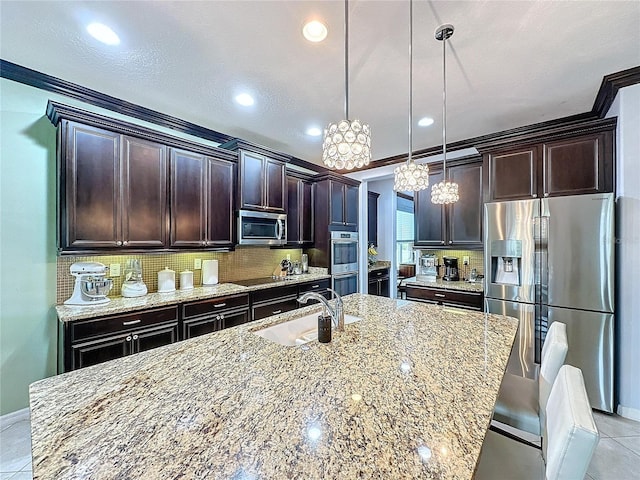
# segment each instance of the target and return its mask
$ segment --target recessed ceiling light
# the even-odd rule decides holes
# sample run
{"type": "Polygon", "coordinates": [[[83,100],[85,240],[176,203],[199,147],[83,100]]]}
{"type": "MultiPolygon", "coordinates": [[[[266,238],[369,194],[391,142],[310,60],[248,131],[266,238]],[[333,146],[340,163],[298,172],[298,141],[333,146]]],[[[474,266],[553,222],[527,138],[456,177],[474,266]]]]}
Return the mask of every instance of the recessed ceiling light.
{"type": "Polygon", "coordinates": [[[307,129],[306,132],[307,135],[316,137],[321,135],[322,134],[322,130],[320,128],[316,127],[311,127],[307,129]]]}
{"type": "Polygon", "coordinates": [[[434,123],[434,119],[429,117],[424,117],[418,121],[418,125],[422,127],[424,127],[432,125],[434,123]]]}
{"type": "Polygon", "coordinates": [[[254,104],[254,100],[252,96],[246,93],[241,93],[243,94],[240,94],[235,97],[235,101],[239,104],[243,106],[250,106],[254,104]]]}
{"type": "Polygon", "coordinates": [[[302,30],[304,37],[308,40],[315,43],[323,41],[327,36],[327,28],[321,21],[314,20],[305,24],[302,30]]]}
{"type": "Polygon", "coordinates": [[[105,25],[100,23],[95,22],[87,25],[87,30],[94,38],[103,43],[109,45],[117,45],[121,42],[118,36],[112,29],[105,25]]]}

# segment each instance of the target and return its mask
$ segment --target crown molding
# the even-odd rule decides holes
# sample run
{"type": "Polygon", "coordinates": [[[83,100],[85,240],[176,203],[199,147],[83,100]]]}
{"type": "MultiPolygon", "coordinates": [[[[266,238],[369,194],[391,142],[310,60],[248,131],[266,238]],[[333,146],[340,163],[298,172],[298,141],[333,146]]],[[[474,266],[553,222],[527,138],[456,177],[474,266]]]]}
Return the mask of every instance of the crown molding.
{"type": "Polygon", "coordinates": [[[592,113],[600,118],[604,118],[611,106],[616,96],[619,89],[639,83],[640,83],[640,65],[632,68],[611,74],[604,77],[598,92],[592,108],[592,113]]]}

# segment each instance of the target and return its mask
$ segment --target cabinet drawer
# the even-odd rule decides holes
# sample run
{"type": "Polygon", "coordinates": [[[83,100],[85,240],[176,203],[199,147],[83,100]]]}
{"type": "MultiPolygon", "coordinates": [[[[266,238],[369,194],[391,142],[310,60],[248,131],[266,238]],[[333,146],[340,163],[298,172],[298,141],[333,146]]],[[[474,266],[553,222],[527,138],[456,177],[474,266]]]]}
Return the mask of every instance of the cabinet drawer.
{"type": "Polygon", "coordinates": [[[321,279],[323,280],[318,280],[314,282],[305,283],[299,285],[299,293],[301,294],[312,291],[315,292],[324,293],[328,287],[330,289],[330,279],[321,279]]]}
{"type": "Polygon", "coordinates": [[[408,286],[406,295],[408,300],[416,300],[427,301],[430,303],[436,302],[442,304],[454,306],[462,306],[478,310],[482,310],[482,293],[476,293],[452,291],[448,290],[434,289],[416,287],[408,286]]]}
{"type": "Polygon", "coordinates": [[[186,303],[182,306],[183,319],[187,319],[204,315],[214,312],[226,311],[232,309],[244,307],[248,307],[249,302],[249,298],[248,294],[239,294],[241,295],[230,296],[194,302],[186,303]]]}
{"type": "Polygon", "coordinates": [[[276,302],[263,304],[252,308],[252,320],[257,320],[289,311],[296,309],[298,307],[297,296],[289,299],[277,301],[276,302]]]}
{"type": "Polygon", "coordinates": [[[178,309],[176,305],[171,307],[148,310],[144,310],[126,315],[122,315],[103,317],[75,322],[71,326],[71,341],[75,342],[92,337],[96,337],[113,333],[139,329],[167,322],[177,321],[178,317],[178,309]]]}
{"type": "Polygon", "coordinates": [[[384,279],[382,278],[388,279],[389,275],[389,269],[384,269],[380,270],[375,270],[368,273],[368,280],[369,282],[376,281],[379,279],[384,279]]]}
{"type": "Polygon", "coordinates": [[[253,304],[280,299],[284,297],[297,296],[298,292],[298,284],[288,285],[288,286],[272,288],[268,288],[252,292],[252,300],[253,304]]]}

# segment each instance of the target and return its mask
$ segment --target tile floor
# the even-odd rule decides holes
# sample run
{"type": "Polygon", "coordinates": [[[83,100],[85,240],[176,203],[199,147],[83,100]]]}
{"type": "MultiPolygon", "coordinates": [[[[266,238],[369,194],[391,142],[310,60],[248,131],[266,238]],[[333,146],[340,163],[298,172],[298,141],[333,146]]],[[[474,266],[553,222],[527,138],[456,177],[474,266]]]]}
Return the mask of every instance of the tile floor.
{"type": "MultiPolygon", "coordinates": [[[[595,420],[601,437],[596,451],[584,480],[630,480],[640,478],[640,423],[617,416],[611,416],[599,413],[594,413],[595,420]]],[[[23,480],[32,479],[30,428],[29,420],[22,419],[12,423],[3,425],[0,434],[0,480],[23,480]]],[[[507,479],[510,480],[528,480],[524,471],[521,479],[507,479]]]]}

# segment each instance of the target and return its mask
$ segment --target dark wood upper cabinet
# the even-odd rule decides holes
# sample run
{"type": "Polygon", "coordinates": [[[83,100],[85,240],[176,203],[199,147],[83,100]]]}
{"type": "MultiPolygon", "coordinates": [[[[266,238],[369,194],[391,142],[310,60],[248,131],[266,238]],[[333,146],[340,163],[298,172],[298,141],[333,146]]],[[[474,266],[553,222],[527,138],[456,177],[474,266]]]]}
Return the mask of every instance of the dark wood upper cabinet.
{"type": "Polygon", "coordinates": [[[448,177],[459,185],[459,201],[445,207],[446,215],[447,241],[449,245],[464,245],[468,247],[482,247],[483,243],[482,227],[483,221],[483,167],[482,162],[478,161],[473,163],[452,166],[449,170],[448,177]]]}
{"type": "Polygon", "coordinates": [[[357,230],[358,222],[358,212],[359,208],[358,193],[358,187],[356,186],[344,183],[338,180],[329,180],[328,183],[330,202],[329,203],[329,222],[331,226],[344,227],[352,227],[349,229],[357,230]]]}
{"type": "Polygon", "coordinates": [[[371,244],[372,243],[377,246],[378,244],[377,232],[378,218],[378,199],[380,194],[370,191],[369,190],[367,199],[368,203],[367,205],[368,219],[367,231],[368,233],[368,243],[371,244]]]}
{"type": "MultiPolygon", "coordinates": [[[[474,158],[455,161],[447,163],[448,178],[459,185],[459,199],[457,203],[446,205],[436,205],[431,202],[431,188],[416,192],[414,199],[415,211],[414,222],[415,246],[479,249],[483,246],[482,229],[483,207],[483,164],[479,157],[474,158]]],[[[430,165],[429,182],[431,186],[443,180],[442,164],[430,165]]]]}
{"type": "Polygon", "coordinates": [[[313,193],[312,183],[304,178],[292,175],[287,175],[287,242],[290,244],[309,244],[313,243],[313,193]]]}
{"type": "Polygon", "coordinates": [[[171,149],[171,247],[208,247],[223,248],[232,246],[234,241],[233,192],[235,165],[231,162],[188,151],[171,149]]]}
{"type": "Polygon", "coordinates": [[[59,247],[62,252],[98,249],[145,248],[161,248],[166,245],[167,193],[167,173],[166,148],[160,144],[65,120],[61,123],[59,152],[61,175],[59,179],[61,196],[60,200],[59,247]]]}
{"type": "Polygon", "coordinates": [[[283,212],[285,208],[286,197],[285,176],[285,164],[257,153],[241,150],[240,157],[239,208],[264,211],[283,212]]]}
{"type": "Polygon", "coordinates": [[[488,171],[488,187],[485,193],[485,201],[503,201],[582,194],[612,192],[614,188],[614,131],[608,119],[594,132],[583,134],[565,134],[563,139],[543,139],[534,144],[519,146],[507,146],[484,153],[485,166],[488,171]]]}
{"type": "Polygon", "coordinates": [[[431,186],[443,180],[442,166],[438,167],[434,165],[430,165],[429,180],[430,188],[415,192],[414,197],[414,231],[415,239],[414,243],[416,246],[435,247],[445,246],[445,234],[444,209],[442,205],[436,205],[431,202],[431,186]]]}

